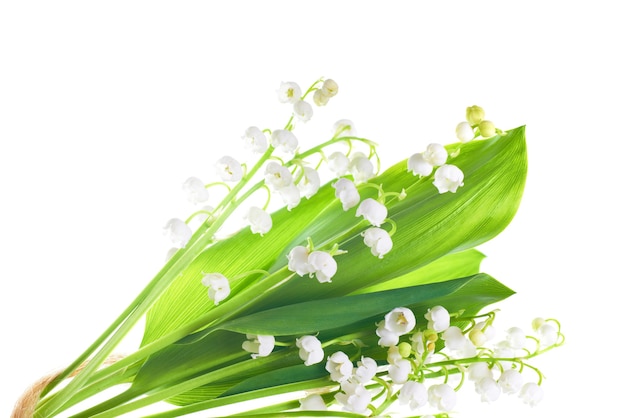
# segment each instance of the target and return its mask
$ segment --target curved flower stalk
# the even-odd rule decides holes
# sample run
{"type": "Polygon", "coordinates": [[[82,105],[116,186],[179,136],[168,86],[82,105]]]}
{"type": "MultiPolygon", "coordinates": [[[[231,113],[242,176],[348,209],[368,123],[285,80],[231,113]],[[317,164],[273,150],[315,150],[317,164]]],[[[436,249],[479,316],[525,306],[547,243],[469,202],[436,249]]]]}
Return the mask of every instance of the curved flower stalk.
{"type": "MultiPolygon", "coordinates": [[[[536,319],[538,350],[525,352],[527,356],[495,356],[520,347],[518,335],[511,332],[510,343],[486,352],[483,346],[492,338],[492,315],[474,317],[484,306],[509,296],[511,291],[489,276],[478,274],[481,254],[471,248],[497,235],[512,219],[521,198],[527,168],[523,126],[505,133],[486,124],[480,108],[468,109],[468,122],[456,131],[461,142],[447,146],[431,144],[417,158],[410,157],[382,173],[374,142],[357,136],[353,121],[341,120],[333,126],[331,138],[304,151],[295,131],[315,120],[313,106],[326,106],[339,90],[336,81],[319,79],[304,91],[294,82],[282,83],[276,94],[292,114],[283,129],[248,128],[243,137],[244,146],[254,152],[255,161],[244,161],[227,155],[216,162],[217,183],[204,184],[199,178],[190,178],[183,186],[193,204],[209,202],[212,206],[195,213],[185,221],[171,220],[166,232],[180,248],[125,312],[48,388],[38,407],[38,416],[51,417],[105,389],[130,381],[130,387],[108,400],[77,413],[75,417],[115,417],[164,400],[180,407],[156,416],[175,416],[294,390],[311,390],[322,395],[266,407],[264,413],[328,408],[356,414],[380,414],[395,401],[417,408],[427,404],[445,413],[454,403],[453,375],[463,375],[473,363],[501,364],[502,372],[479,384],[481,398],[495,401],[497,388],[517,389],[517,376],[503,369],[533,368],[524,361],[563,342],[557,322],[536,319]],[[95,370],[138,320],[146,314],[146,324],[141,347],[116,364],[95,370]],[[249,225],[222,239],[224,223],[239,211],[249,225]],[[93,361],[64,388],[54,391],[56,385],[90,355],[93,361]],[[209,189],[219,185],[228,192],[220,202],[212,202],[209,189]],[[268,200],[262,208],[248,203],[250,196],[265,192],[268,200]],[[338,143],[348,147],[347,152],[334,151],[338,143]],[[270,202],[283,206],[270,214],[270,202]],[[425,386],[425,379],[435,379],[436,384],[425,386]],[[200,222],[194,233],[190,221],[200,222]]],[[[541,380],[518,390],[529,405],[539,402],[541,380]]]]}

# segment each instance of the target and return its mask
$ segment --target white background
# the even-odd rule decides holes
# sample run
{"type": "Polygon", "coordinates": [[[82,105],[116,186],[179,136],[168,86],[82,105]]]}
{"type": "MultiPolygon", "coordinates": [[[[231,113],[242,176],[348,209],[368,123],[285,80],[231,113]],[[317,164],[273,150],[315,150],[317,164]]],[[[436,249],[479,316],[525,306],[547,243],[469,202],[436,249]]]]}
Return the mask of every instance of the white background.
{"type": "Polygon", "coordinates": [[[274,128],[284,125],[289,109],[276,103],[275,90],[281,81],[295,81],[304,86],[323,75],[339,82],[340,94],[298,131],[301,141],[313,145],[340,117],[353,119],[359,134],[379,142],[384,167],[423,149],[429,142],[453,142],[455,124],[463,119],[466,105],[480,104],[501,129],[527,124],[529,174],[525,196],[516,218],[506,231],[481,249],[489,256],[483,268],[519,293],[501,304],[503,325],[522,325],[537,315],[560,318],[568,344],[539,360],[547,376],[545,402],[531,411],[514,398],[491,405],[481,404],[468,385],[456,416],[530,416],[594,416],[620,407],[617,386],[608,381],[621,366],[621,295],[624,224],[623,181],[624,123],[626,112],[623,47],[626,31],[615,2],[428,2],[288,2],[5,2],[0,5],[0,274],[1,359],[0,415],[7,416],[15,399],[35,379],[70,362],[103,330],[159,269],[168,246],[160,230],[169,217],[185,217],[191,211],[179,188],[187,176],[211,177],[213,162],[227,151],[236,154],[242,132],[249,125],[274,128]]]}

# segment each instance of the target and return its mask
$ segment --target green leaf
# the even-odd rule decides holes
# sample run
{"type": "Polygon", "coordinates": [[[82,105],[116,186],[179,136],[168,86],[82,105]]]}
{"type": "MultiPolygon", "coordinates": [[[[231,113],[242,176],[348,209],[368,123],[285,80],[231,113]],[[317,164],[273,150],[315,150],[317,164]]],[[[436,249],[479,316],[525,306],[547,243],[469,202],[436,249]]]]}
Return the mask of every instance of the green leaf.
{"type": "MultiPolygon", "coordinates": [[[[207,313],[212,307],[200,282],[201,272],[219,272],[230,277],[255,269],[263,269],[273,272],[285,266],[287,253],[295,246],[304,244],[309,236],[316,245],[337,243],[348,253],[337,257],[338,271],[331,284],[319,284],[316,280],[297,277],[262,295],[244,313],[248,314],[289,304],[350,294],[404,276],[444,256],[469,249],[492,238],[504,229],[514,215],[521,199],[526,173],[526,155],[524,127],[509,131],[506,135],[464,144],[459,156],[449,162],[461,168],[465,174],[465,185],[455,193],[439,194],[429,178],[418,179],[406,171],[406,161],[400,162],[372,181],[383,186],[385,192],[406,190],[407,199],[388,202],[389,216],[397,225],[393,250],[381,260],[371,255],[359,234],[368,226],[363,223],[357,225],[354,208],[344,213],[330,185],[326,185],[314,196],[289,212],[284,209],[273,214],[274,229],[263,237],[252,235],[247,229],[207,249],[168,289],[147,315],[143,345],[207,313]]],[[[399,281],[403,286],[420,283],[433,278],[416,274],[399,281]]],[[[372,188],[360,188],[362,197],[374,196],[372,188]]]]}

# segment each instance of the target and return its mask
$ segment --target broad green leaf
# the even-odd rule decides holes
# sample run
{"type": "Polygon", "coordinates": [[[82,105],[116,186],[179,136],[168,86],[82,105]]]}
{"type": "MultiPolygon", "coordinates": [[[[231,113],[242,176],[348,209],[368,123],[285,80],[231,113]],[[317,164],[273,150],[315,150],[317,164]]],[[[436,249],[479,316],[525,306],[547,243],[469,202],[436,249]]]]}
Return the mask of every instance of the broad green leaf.
{"type": "MultiPolygon", "coordinates": [[[[393,250],[381,260],[371,255],[359,234],[368,226],[362,223],[356,228],[355,208],[345,213],[333,195],[334,190],[327,184],[314,196],[289,212],[283,209],[273,214],[274,229],[263,237],[253,236],[247,229],[207,249],[172,285],[163,295],[147,316],[144,344],[152,341],[209,311],[212,307],[200,282],[201,272],[220,272],[230,277],[254,269],[278,270],[286,264],[286,255],[293,246],[305,244],[307,236],[317,245],[338,243],[347,254],[336,257],[339,269],[332,283],[319,285],[315,279],[297,278],[262,296],[247,312],[251,313],[293,303],[349,294],[408,274],[444,256],[469,249],[494,237],[510,222],[519,205],[526,175],[525,131],[522,127],[510,131],[505,135],[463,145],[460,155],[451,161],[465,172],[465,185],[455,193],[439,194],[429,178],[419,180],[406,171],[406,161],[400,162],[372,181],[383,185],[385,192],[398,192],[405,188],[407,199],[388,202],[389,216],[397,225],[393,250]]],[[[417,282],[404,284],[419,284],[421,279],[432,280],[424,275],[409,276],[417,282]]],[[[372,196],[372,188],[360,188],[362,197],[372,196]]]]}
{"type": "MultiPolygon", "coordinates": [[[[286,335],[293,336],[282,340],[292,341],[298,336],[320,332],[321,340],[333,339],[353,332],[364,330],[371,337],[362,339],[370,348],[365,347],[363,352],[374,357],[385,358],[386,354],[379,355],[374,324],[393,308],[403,306],[413,309],[418,317],[418,324],[424,325],[423,313],[432,306],[443,305],[452,311],[465,310],[470,313],[475,313],[485,306],[510,296],[512,291],[486,274],[478,274],[470,277],[442,282],[374,293],[307,302],[274,309],[224,323],[222,328],[238,332],[216,331],[192,342],[174,344],[151,357],[140,370],[132,387],[134,394],[149,391],[167,382],[172,383],[220,369],[224,366],[250,357],[240,346],[245,339],[244,333],[286,335]],[[220,365],[220,359],[224,359],[224,363],[220,365]]],[[[283,359],[278,363],[251,362],[246,372],[225,380],[193,390],[175,398],[177,404],[193,403],[221,396],[220,392],[235,393],[233,388],[247,381],[239,390],[252,390],[268,387],[270,381],[264,379],[265,374],[289,367],[296,366],[301,363],[293,347],[294,355],[283,359]]],[[[280,384],[299,382],[300,374],[293,375],[293,380],[285,380],[283,374],[277,373],[281,376],[280,384]]],[[[276,352],[263,360],[272,359],[276,352]]]]}
{"type": "Polygon", "coordinates": [[[395,289],[412,286],[416,283],[422,283],[424,284],[445,281],[460,277],[466,277],[480,272],[480,264],[486,256],[474,248],[457,253],[453,253],[442,257],[421,268],[399,277],[390,280],[383,283],[358,289],[351,294],[360,294],[391,289],[395,289]]]}

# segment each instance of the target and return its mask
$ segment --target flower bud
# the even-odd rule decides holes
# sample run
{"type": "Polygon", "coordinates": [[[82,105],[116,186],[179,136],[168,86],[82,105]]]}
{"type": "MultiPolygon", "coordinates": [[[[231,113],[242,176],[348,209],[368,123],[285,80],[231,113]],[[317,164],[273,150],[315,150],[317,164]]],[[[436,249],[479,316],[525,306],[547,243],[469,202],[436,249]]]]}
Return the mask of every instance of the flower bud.
{"type": "Polygon", "coordinates": [[[496,134],[496,130],[495,126],[492,121],[484,120],[480,122],[478,127],[481,135],[484,138],[488,138],[493,136],[496,134]]]}
{"type": "Polygon", "coordinates": [[[321,106],[325,106],[328,102],[330,98],[330,97],[324,94],[323,91],[318,89],[314,92],[313,96],[313,100],[314,104],[321,107],[321,106]]]}
{"type": "Polygon", "coordinates": [[[329,97],[334,97],[338,92],[338,85],[335,81],[331,79],[326,79],[328,80],[325,80],[321,89],[323,93],[329,97]]]}
{"type": "Polygon", "coordinates": [[[407,358],[410,356],[411,352],[411,346],[409,343],[405,342],[401,342],[398,346],[398,349],[400,354],[403,358],[407,358]]]}
{"type": "Polygon", "coordinates": [[[467,120],[471,126],[475,126],[479,124],[484,118],[485,114],[484,110],[480,107],[475,105],[471,106],[466,109],[466,118],[467,120]]]}

